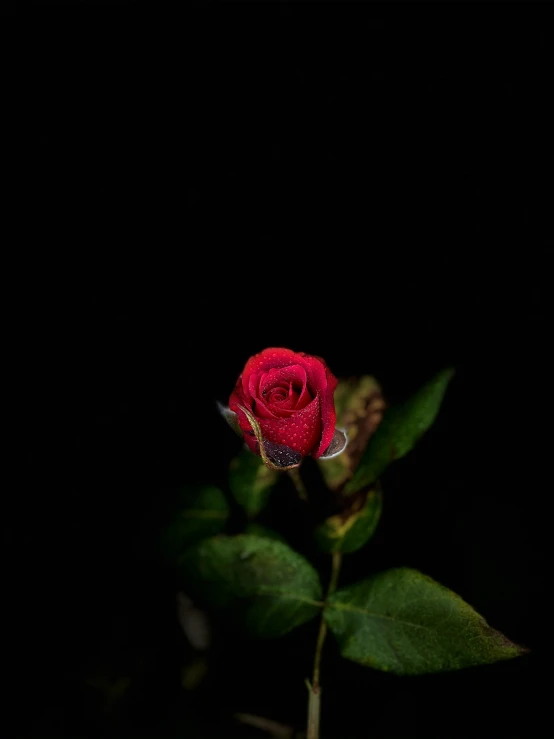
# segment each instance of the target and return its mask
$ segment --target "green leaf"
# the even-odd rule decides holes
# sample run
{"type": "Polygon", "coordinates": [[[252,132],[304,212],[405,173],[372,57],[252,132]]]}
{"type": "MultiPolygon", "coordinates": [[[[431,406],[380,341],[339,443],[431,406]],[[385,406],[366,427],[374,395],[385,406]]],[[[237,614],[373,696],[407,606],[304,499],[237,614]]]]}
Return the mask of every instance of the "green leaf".
{"type": "Polygon", "coordinates": [[[406,455],[425,432],[433,423],[437,415],[448,384],[455,372],[451,369],[446,369],[437,374],[434,378],[403,404],[387,410],[375,433],[371,438],[353,477],[345,486],[345,493],[352,494],[374,483],[391,462],[406,455]]]}
{"type": "Polygon", "coordinates": [[[352,508],[330,517],[317,527],[314,533],[318,546],[325,552],[334,552],[351,553],[358,550],[367,543],[374,533],[380,518],[382,507],[382,495],[379,490],[373,489],[367,493],[356,497],[355,504],[352,508]]]}
{"type": "Polygon", "coordinates": [[[224,494],[219,488],[209,485],[186,486],[180,491],[177,505],[177,510],[170,523],[162,534],[161,543],[161,550],[168,559],[173,560],[183,551],[185,547],[204,538],[210,537],[220,532],[226,524],[229,514],[229,505],[224,494]]]}
{"type": "Polygon", "coordinates": [[[415,570],[400,568],[380,573],[372,578],[342,589],[331,596],[324,611],[325,620],[337,639],[343,656],[358,663],[402,675],[416,675],[464,668],[516,657],[526,651],[508,640],[504,635],[490,627],[485,620],[457,595],[435,581],[415,570]]]}
{"type": "Polygon", "coordinates": [[[256,522],[249,522],[246,527],[244,533],[280,541],[286,544],[286,541],[284,537],[273,529],[260,524],[256,522]]]}
{"type": "Polygon", "coordinates": [[[247,449],[243,449],[239,455],[231,461],[229,472],[229,486],[232,494],[238,503],[245,511],[249,518],[255,518],[267,504],[271,491],[278,479],[279,474],[276,470],[270,469],[266,466],[261,458],[247,449]]]}
{"type": "Polygon", "coordinates": [[[251,535],[239,535],[234,537],[220,536],[205,540],[186,550],[180,561],[183,574],[187,579],[187,585],[196,590],[198,594],[209,606],[228,609],[229,615],[236,623],[257,637],[272,637],[281,635],[314,617],[321,609],[321,587],[317,573],[305,559],[285,544],[278,541],[251,535]]]}

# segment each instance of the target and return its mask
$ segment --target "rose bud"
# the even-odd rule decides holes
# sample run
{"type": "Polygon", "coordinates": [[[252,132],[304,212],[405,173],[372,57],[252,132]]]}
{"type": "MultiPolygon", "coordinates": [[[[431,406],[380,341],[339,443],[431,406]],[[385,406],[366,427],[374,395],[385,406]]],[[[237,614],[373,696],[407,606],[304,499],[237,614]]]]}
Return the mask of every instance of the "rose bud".
{"type": "Polygon", "coordinates": [[[297,353],[285,348],[268,348],[250,358],[246,364],[230,397],[229,408],[221,410],[226,419],[243,437],[251,451],[261,456],[265,464],[272,469],[286,470],[298,466],[304,456],[310,455],[315,458],[330,458],[344,451],[347,441],[345,432],[335,428],[336,420],[334,397],[337,380],[331,372],[323,359],[303,353],[297,353]]]}

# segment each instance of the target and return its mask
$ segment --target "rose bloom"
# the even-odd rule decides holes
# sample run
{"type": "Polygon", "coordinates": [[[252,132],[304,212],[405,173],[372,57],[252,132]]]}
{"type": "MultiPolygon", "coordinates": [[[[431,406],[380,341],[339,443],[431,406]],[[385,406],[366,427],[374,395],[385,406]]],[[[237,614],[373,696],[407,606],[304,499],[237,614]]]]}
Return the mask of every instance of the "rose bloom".
{"type": "Polygon", "coordinates": [[[247,362],[230,397],[229,409],[251,451],[262,456],[265,462],[277,467],[296,466],[304,456],[310,455],[315,458],[334,456],[344,449],[346,442],[345,433],[335,429],[336,419],[334,396],[337,380],[322,358],[284,348],[268,348],[250,358],[247,362]]]}

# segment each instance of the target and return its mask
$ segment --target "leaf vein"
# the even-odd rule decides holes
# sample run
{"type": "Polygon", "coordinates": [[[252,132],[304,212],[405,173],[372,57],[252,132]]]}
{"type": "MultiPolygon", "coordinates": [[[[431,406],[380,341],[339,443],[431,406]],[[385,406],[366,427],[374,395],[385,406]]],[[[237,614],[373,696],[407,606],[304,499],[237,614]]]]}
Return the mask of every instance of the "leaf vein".
{"type": "Polygon", "coordinates": [[[405,620],[371,611],[367,609],[343,603],[332,603],[329,602],[325,605],[330,608],[337,608],[335,609],[359,613],[368,616],[385,620],[389,620],[394,622],[399,623],[412,627],[432,632],[433,630],[428,627],[410,622],[405,620]]]}

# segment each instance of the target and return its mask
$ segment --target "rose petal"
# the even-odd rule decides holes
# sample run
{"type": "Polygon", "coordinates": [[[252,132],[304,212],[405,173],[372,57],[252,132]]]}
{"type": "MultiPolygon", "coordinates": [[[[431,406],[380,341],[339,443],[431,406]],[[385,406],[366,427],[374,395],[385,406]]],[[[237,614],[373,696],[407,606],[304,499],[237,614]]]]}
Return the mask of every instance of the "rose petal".
{"type": "Polygon", "coordinates": [[[299,452],[304,456],[310,454],[319,441],[321,433],[321,423],[319,409],[319,398],[315,397],[305,408],[291,413],[287,417],[272,419],[259,419],[263,437],[276,444],[284,444],[299,452]]]}
{"type": "Polygon", "coordinates": [[[281,368],[275,368],[264,374],[260,381],[259,389],[262,394],[267,392],[274,387],[283,386],[283,382],[287,387],[292,382],[296,382],[304,387],[307,381],[307,374],[306,369],[302,366],[297,364],[281,368]]]}
{"type": "Polygon", "coordinates": [[[260,373],[256,373],[251,375],[248,379],[247,396],[253,399],[257,398],[259,394],[259,384],[261,380],[260,373]]]}
{"type": "Polygon", "coordinates": [[[270,389],[282,387],[287,389],[289,397],[286,401],[280,401],[277,408],[272,407],[274,401],[267,398],[267,404],[276,415],[279,415],[282,410],[298,410],[304,408],[313,398],[307,387],[307,375],[306,370],[303,366],[297,365],[292,365],[284,368],[278,368],[265,373],[263,379],[261,379],[259,388],[262,393],[268,394],[270,389]],[[294,388],[293,383],[300,385],[300,395],[294,388]]]}
{"type": "Polygon", "coordinates": [[[305,407],[314,397],[311,393],[306,382],[303,387],[299,397],[296,404],[296,409],[301,409],[305,407]]]}
{"type": "Polygon", "coordinates": [[[326,387],[328,378],[326,371],[326,364],[324,360],[318,357],[307,355],[303,353],[300,356],[300,361],[306,369],[308,378],[308,386],[316,390],[320,390],[325,387],[326,387]]]}
{"type": "Polygon", "coordinates": [[[338,381],[330,371],[322,358],[307,355],[303,355],[302,359],[308,369],[308,373],[309,381],[314,382],[319,392],[321,408],[322,435],[320,443],[317,448],[312,454],[313,458],[318,458],[327,448],[331,443],[335,429],[336,421],[336,414],[334,404],[334,394],[338,381]]]}
{"type": "Polygon", "coordinates": [[[252,408],[255,414],[259,418],[277,418],[278,416],[269,406],[263,399],[257,399],[252,402],[252,408]]]}
{"type": "Polygon", "coordinates": [[[248,391],[247,385],[248,379],[251,374],[255,374],[275,368],[287,366],[293,364],[298,364],[298,353],[285,348],[268,348],[248,359],[246,364],[242,373],[244,393],[248,391]]]}
{"type": "Polygon", "coordinates": [[[312,455],[316,459],[325,451],[332,441],[336,424],[336,414],[334,402],[334,394],[338,381],[325,364],[325,370],[327,377],[327,387],[321,394],[321,409],[322,435],[320,445],[312,455]]]}
{"type": "Polygon", "coordinates": [[[274,404],[282,407],[286,403],[288,409],[293,409],[295,400],[298,398],[298,393],[294,391],[292,384],[288,388],[278,387],[270,390],[267,395],[267,402],[270,407],[274,404]]]}

